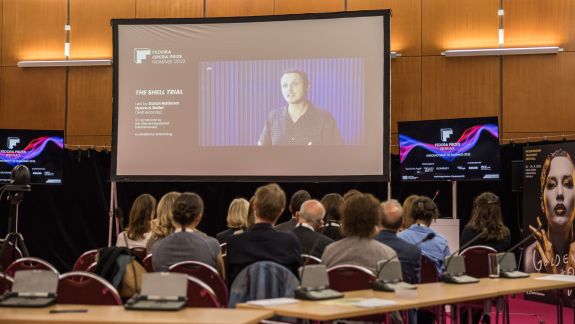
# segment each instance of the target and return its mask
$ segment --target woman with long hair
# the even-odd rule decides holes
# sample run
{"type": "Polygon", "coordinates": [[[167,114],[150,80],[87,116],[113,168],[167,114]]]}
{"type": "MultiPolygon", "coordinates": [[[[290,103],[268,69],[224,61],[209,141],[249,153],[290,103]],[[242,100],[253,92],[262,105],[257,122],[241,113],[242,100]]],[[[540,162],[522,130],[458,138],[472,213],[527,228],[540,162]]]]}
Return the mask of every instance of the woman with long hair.
{"type": "Polygon", "coordinates": [[[182,194],[178,192],[168,192],[161,198],[157,205],[156,213],[157,217],[153,219],[151,224],[152,234],[146,245],[147,251],[151,251],[152,246],[158,241],[174,232],[175,229],[173,217],[173,208],[175,200],[182,194]]]}
{"type": "Polygon", "coordinates": [[[467,243],[485,229],[488,231],[473,245],[482,245],[491,247],[500,252],[506,251],[510,245],[510,231],[503,223],[499,197],[491,192],[484,192],[476,197],[474,200],[472,214],[471,218],[463,230],[461,238],[461,246],[467,243]]]}
{"type": "Polygon", "coordinates": [[[135,199],[130,210],[129,217],[129,224],[125,231],[121,232],[117,237],[116,246],[133,248],[134,247],[146,247],[147,242],[151,236],[151,220],[154,218],[156,206],[156,200],[151,194],[142,194],[135,199]]]}

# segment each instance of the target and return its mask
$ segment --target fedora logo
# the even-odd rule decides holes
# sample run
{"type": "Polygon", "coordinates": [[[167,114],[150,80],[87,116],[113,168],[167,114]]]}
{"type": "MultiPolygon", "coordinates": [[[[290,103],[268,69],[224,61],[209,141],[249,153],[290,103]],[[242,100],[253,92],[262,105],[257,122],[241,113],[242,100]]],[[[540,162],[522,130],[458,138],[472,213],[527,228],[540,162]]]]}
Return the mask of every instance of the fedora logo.
{"type": "Polygon", "coordinates": [[[147,57],[147,56],[151,54],[151,50],[148,48],[135,48],[134,51],[134,60],[136,64],[141,64],[147,57]]]}
{"type": "Polygon", "coordinates": [[[441,136],[441,140],[444,142],[446,142],[450,137],[453,133],[453,130],[450,128],[443,128],[440,130],[441,136]]]}
{"type": "Polygon", "coordinates": [[[20,139],[17,137],[8,137],[7,140],[7,148],[11,150],[15,148],[17,144],[21,143],[20,142],[20,139]]]}

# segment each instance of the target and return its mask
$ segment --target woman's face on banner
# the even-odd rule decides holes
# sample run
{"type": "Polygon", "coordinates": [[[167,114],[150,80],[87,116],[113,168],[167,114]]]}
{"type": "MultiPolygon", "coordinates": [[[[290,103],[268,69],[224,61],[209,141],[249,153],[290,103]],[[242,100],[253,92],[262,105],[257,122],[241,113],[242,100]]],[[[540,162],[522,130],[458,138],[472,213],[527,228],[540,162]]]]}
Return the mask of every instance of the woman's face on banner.
{"type": "Polygon", "coordinates": [[[571,227],[575,213],[574,204],[575,206],[575,194],[573,182],[574,166],[569,158],[561,156],[557,156],[550,162],[549,173],[546,180],[544,194],[544,202],[548,221],[550,225],[561,226],[567,225],[571,227]]]}

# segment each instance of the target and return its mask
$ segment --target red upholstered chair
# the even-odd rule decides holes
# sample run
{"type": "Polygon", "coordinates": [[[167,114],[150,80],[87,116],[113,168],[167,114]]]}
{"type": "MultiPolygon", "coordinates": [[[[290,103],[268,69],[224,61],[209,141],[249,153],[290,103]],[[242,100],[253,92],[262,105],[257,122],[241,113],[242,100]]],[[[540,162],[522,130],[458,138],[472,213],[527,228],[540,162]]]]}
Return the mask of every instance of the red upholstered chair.
{"type": "Polygon", "coordinates": [[[147,251],[146,248],[142,247],[133,247],[129,249],[134,255],[140,258],[140,261],[144,260],[147,255],[147,251]]]}
{"type": "Polygon", "coordinates": [[[97,262],[93,262],[93,263],[89,265],[87,269],[85,270],[86,272],[95,273],[95,270],[97,266],[97,262]]]}
{"type": "Polygon", "coordinates": [[[172,265],[169,269],[170,272],[175,272],[184,273],[194,277],[200,280],[208,286],[209,286],[214,293],[216,295],[220,305],[228,305],[228,289],[226,284],[217,271],[217,270],[210,266],[201,262],[193,261],[184,261],[172,265]]]}
{"type": "Polygon", "coordinates": [[[48,262],[38,258],[30,257],[22,258],[15,261],[9,265],[5,272],[8,275],[13,277],[16,271],[25,270],[49,270],[59,275],[58,270],[48,262]]]}
{"type": "Polygon", "coordinates": [[[314,256],[306,254],[302,254],[301,256],[302,260],[302,264],[307,265],[321,264],[321,260],[318,258],[314,256]]]}
{"type": "Polygon", "coordinates": [[[90,265],[96,261],[97,251],[98,253],[97,249],[93,249],[83,253],[81,256],[79,256],[75,263],[74,263],[72,271],[86,271],[90,265]]]}
{"type": "MultiPolygon", "coordinates": [[[[440,276],[434,263],[431,259],[426,256],[422,254],[421,257],[421,270],[420,283],[426,283],[439,282],[440,276]]],[[[443,305],[439,305],[426,308],[420,308],[417,313],[431,313],[435,319],[437,323],[445,323],[445,309],[443,305]]]]}
{"type": "Polygon", "coordinates": [[[368,269],[357,265],[340,265],[332,267],[327,270],[330,284],[330,288],[341,292],[366,289],[372,289],[373,282],[377,279],[374,273],[368,269]]]}
{"type": "Polygon", "coordinates": [[[104,279],[95,274],[81,271],[76,271],[61,275],[58,284],[57,299],[57,303],[62,304],[74,304],[97,305],[123,305],[118,290],[104,279]]]}
{"type": "Polygon", "coordinates": [[[221,244],[220,245],[220,250],[222,254],[226,254],[227,247],[227,243],[223,243],[221,244]]]}
{"type": "Polygon", "coordinates": [[[188,276],[188,288],[187,295],[188,299],[187,306],[190,307],[213,307],[211,308],[225,307],[220,304],[217,297],[212,289],[206,284],[200,280],[192,276],[188,276]]]}
{"type": "Polygon", "coordinates": [[[143,260],[143,265],[147,272],[154,272],[152,261],[152,254],[148,254],[143,260]]]}
{"type": "Polygon", "coordinates": [[[488,246],[471,246],[460,252],[460,255],[464,256],[465,263],[466,269],[466,274],[474,277],[481,278],[489,276],[489,270],[488,255],[492,253],[497,253],[496,250],[488,246]]]}
{"type": "MultiPolygon", "coordinates": [[[[8,243],[10,244],[5,248],[4,253],[1,260],[0,259],[0,264],[2,267],[2,269],[6,269],[10,264],[14,262],[14,261],[23,257],[22,253],[18,247],[14,247],[12,243],[8,243]]],[[[0,250],[3,246],[4,244],[4,239],[0,239],[0,250]]]]}
{"type": "Polygon", "coordinates": [[[5,293],[6,292],[11,290],[13,282],[13,278],[7,275],[0,273],[0,295],[5,293]]]}

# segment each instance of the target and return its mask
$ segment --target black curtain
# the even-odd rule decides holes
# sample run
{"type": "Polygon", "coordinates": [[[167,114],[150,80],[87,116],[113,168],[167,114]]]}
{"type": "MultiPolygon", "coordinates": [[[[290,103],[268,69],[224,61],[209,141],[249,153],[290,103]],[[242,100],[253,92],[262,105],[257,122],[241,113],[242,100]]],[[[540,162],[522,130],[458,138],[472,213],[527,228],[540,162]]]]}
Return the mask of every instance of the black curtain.
{"type": "MultiPolygon", "coordinates": [[[[19,232],[23,235],[30,254],[48,261],[56,266],[62,272],[69,271],[77,257],[85,251],[107,245],[110,190],[110,153],[91,150],[66,150],[64,161],[64,184],[60,186],[34,185],[32,192],[26,193],[19,209],[19,232]]],[[[147,183],[117,183],[119,206],[126,218],[133,200],[141,193],[150,193],[158,199],[167,191],[192,191],[201,195],[205,203],[205,213],[199,228],[211,236],[226,228],[226,215],[229,202],[236,197],[250,198],[256,188],[264,183],[204,182],[157,182],[147,183]]],[[[458,182],[458,215],[462,227],[468,222],[474,196],[484,191],[492,191],[501,197],[505,220],[512,233],[512,241],[518,241],[521,222],[520,204],[521,194],[513,193],[511,189],[511,160],[522,160],[523,145],[506,145],[501,147],[502,181],[458,182]]],[[[436,200],[443,217],[451,217],[451,182],[401,182],[399,178],[399,156],[392,156],[392,197],[401,201],[411,194],[433,196],[437,190],[441,191],[436,200]]],[[[357,189],[363,192],[370,192],[380,199],[387,199],[387,184],[371,182],[345,183],[280,183],[289,198],[298,189],[307,189],[314,198],[320,199],[325,194],[332,192],[344,193],[350,189],[357,189]]],[[[4,198],[0,205],[0,233],[6,234],[10,205],[4,198]]],[[[288,220],[290,216],[286,210],[280,221],[288,220]]]]}

